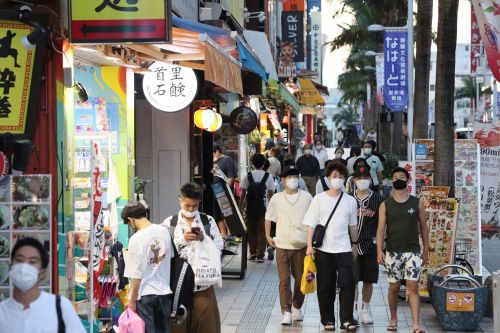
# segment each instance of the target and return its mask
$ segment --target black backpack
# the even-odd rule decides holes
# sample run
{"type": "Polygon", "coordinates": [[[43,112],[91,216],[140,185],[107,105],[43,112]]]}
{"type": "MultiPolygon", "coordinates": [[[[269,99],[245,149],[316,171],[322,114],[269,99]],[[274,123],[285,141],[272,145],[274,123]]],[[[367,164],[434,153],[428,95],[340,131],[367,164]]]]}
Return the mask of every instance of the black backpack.
{"type": "MultiPolygon", "coordinates": [[[[211,236],[210,228],[211,228],[209,219],[207,214],[201,212],[199,213],[205,232],[205,234],[209,237],[213,239],[212,234],[211,236]]],[[[170,233],[173,238],[174,231],[176,226],[178,222],[178,215],[174,215],[171,217],[170,226],[170,233]]]]}
{"type": "Polygon", "coordinates": [[[254,216],[259,216],[265,214],[266,207],[265,206],[265,201],[267,189],[266,182],[270,174],[266,172],[265,173],[261,181],[257,184],[254,180],[251,171],[247,175],[249,184],[247,190],[247,214],[254,216]]]}

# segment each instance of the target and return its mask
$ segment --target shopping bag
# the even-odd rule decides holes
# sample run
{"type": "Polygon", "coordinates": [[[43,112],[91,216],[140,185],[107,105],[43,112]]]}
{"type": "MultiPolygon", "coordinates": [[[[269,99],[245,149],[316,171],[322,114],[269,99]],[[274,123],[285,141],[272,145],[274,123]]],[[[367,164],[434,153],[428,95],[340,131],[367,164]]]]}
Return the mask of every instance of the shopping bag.
{"type": "Polygon", "coordinates": [[[120,333],[145,333],[145,323],[137,313],[131,309],[127,308],[120,316],[118,321],[120,333]]]}
{"type": "Polygon", "coordinates": [[[201,241],[195,242],[194,249],[194,256],[192,265],[191,265],[195,275],[195,284],[199,286],[208,286],[217,284],[220,288],[222,285],[221,262],[221,253],[214,244],[211,238],[206,237],[201,241]]]}
{"type": "Polygon", "coordinates": [[[301,282],[301,291],[304,295],[309,294],[315,292],[316,288],[316,266],[312,257],[313,256],[305,256],[304,261],[304,269],[301,282]]]}

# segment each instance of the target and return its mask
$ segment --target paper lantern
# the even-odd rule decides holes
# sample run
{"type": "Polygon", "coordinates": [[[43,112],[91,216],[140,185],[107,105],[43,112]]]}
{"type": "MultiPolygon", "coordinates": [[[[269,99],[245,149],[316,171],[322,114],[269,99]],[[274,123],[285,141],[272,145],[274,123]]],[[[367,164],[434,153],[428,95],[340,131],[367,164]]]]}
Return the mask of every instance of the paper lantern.
{"type": "Polygon", "coordinates": [[[216,114],[213,110],[207,108],[203,108],[198,110],[194,113],[194,123],[198,128],[202,129],[207,130],[213,126],[217,119],[216,114]]]}
{"type": "Polygon", "coordinates": [[[207,131],[212,132],[214,132],[221,128],[222,124],[222,116],[219,114],[214,112],[215,118],[215,120],[210,128],[207,129],[207,131]]]}

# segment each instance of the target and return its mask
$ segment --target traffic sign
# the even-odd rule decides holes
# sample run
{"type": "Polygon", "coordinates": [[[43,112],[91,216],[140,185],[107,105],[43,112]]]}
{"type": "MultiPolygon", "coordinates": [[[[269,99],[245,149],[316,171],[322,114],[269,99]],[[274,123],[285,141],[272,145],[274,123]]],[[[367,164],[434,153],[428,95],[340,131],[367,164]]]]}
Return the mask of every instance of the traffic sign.
{"type": "Polygon", "coordinates": [[[69,8],[71,43],[97,44],[104,43],[146,43],[171,42],[171,0],[71,0],[69,8]]]}

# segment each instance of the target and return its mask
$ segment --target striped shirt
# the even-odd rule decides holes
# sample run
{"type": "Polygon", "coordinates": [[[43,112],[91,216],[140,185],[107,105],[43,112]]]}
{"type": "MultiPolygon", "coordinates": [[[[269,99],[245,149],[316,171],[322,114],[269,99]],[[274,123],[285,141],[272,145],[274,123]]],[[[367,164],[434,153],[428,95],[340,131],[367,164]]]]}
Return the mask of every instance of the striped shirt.
{"type": "Polygon", "coordinates": [[[378,223],[378,216],[380,204],[384,201],[383,197],[377,193],[369,191],[368,195],[361,199],[355,191],[353,195],[358,204],[357,216],[358,224],[358,252],[360,255],[371,254],[376,248],[374,241],[375,240],[378,223]]]}

